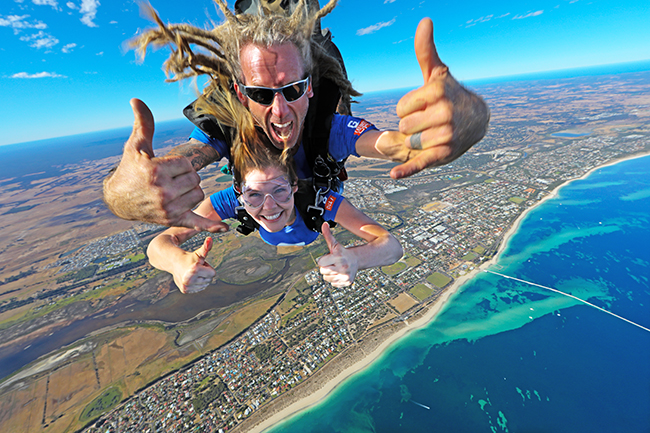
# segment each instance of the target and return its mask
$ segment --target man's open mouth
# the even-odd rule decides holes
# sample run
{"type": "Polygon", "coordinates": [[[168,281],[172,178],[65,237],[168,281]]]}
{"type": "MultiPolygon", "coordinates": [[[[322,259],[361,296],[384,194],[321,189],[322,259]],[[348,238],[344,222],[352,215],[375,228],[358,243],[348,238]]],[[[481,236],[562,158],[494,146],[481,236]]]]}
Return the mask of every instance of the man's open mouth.
{"type": "Polygon", "coordinates": [[[293,120],[285,123],[280,124],[276,123],[271,123],[274,132],[281,140],[285,141],[289,139],[291,135],[293,124],[293,120]]]}

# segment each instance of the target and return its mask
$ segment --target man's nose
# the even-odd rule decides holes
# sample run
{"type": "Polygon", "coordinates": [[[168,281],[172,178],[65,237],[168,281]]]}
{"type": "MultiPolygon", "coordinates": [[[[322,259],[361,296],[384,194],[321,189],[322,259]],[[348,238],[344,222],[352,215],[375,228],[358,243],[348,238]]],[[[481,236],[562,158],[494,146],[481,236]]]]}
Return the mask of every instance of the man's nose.
{"type": "Polygon", "coordinates": [[[289,111],[288,104],[284,96],[281,92],[277,92],[274,96],[272,107],[272,112],[275,117],[282,119],[287,115],[289,111]]]}

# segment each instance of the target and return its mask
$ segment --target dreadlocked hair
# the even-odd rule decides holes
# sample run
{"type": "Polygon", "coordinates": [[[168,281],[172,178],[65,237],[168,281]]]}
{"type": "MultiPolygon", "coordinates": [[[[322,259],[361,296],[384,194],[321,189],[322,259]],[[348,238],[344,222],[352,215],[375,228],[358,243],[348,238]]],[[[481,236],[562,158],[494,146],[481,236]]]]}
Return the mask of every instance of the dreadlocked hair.
{"type": "Polygon", "coordinates": [[[338,0],[330,0],[322,9],[310,11],[305,0],[300,0],[291,14],[281,13],[261,5],[258,14],[235,14],[229,9],[225,0],[214,0],[226,19],[210,31],[185,24],[164,24],[150,4],[142,4],[143,14],[158,24],[158,28],[151,29],[131,40],[129,46],[136,49],[143,59],[149,46],[158,47],[168,44],[172,52],[163,65],[168,83],[207,74],[211,79],[195,105],[196,112],[213,115],[222,125],[234,127],[238,132],[233,132],[235,141],[253,139],[254,121],[250,113],[233,94],[232,87],[235,81],[244,82],[240,59],[241,49],[248,45],[267,47],[291,43],[298,48],[306,75],[310,73],[315,87],[321,78],[326,78],[334,82],[340,89],[343,101],[349,102],[352,97],[360,96],[346,77],[338,60],[328,54],[324,48],[312,37],[316,23],[334,9],[338,0]],[[193,46],[201,48],[203,52],[195,52],[193,46]]]}

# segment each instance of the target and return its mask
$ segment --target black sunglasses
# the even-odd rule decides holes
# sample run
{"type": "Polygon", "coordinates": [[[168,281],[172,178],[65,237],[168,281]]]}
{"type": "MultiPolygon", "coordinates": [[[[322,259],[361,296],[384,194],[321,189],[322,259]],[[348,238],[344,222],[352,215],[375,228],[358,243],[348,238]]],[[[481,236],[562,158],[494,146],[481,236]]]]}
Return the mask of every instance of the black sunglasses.
{"type": "Polygon", "coordinates": [[[293,102],[301,98],[305,94],[307,89],[308,89],[310,77],[308,77],[302,80],[291,83],[279,88],[275,88],[252,86],[246,86],[242,84],[239,84],[239,88],[241,93],[253,101],[262,105],[268,106],[272,104],[276,93],[281,93],[288,103],[293,102]]]}

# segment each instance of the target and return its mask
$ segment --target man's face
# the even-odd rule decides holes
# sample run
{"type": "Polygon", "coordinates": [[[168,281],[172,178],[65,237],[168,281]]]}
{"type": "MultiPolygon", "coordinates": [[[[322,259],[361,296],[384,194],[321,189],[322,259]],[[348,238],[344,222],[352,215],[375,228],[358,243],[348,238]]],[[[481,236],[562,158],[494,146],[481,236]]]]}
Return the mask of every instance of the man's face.
{"type": "MultiPolygon", "coordinates": [[[[291,42],[267,48],[249,44],[242,49],[240,57],[244,81],[243,85],[276,88],[282,87],[286,85],[306,78],[302,62],[297,48],[291,42]]],[[[309,105],[309,100],[313,95],[310,82],[309,87],[304,95],[296,101],[287,102],[281,92],[275,94],[271,105],[265,106],[246,97],[240,90],[238,85],[235,86],[239,99],[249,110],[258,124],[263,128],[273,145],[279,149],[291,148],[300,142],[305,119],[309,105]]]]}

